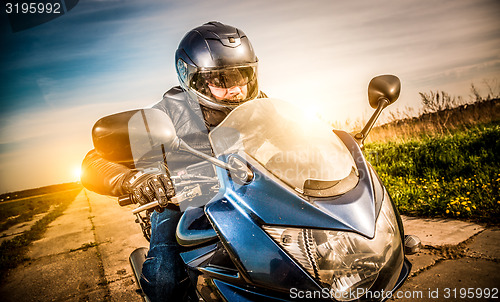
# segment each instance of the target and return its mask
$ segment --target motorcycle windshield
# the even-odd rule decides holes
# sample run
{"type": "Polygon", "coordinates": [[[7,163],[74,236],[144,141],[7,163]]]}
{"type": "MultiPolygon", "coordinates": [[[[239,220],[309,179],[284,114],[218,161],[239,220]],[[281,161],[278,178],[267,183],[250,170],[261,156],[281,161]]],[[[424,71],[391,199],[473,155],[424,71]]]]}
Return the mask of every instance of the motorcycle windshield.
{"type": "Polygon", "coordinates": [[[350,152],[340,139],[327,124],[315,117],[305,114],[303,110],[283,101],[274,99],[256,99],[245,103],[234,109],[221,124],[211,131],[209,138],[216,156],[232,153],[246,154],[256,160],[270,172],[297,191],[305,195],[319,197],[326,197],[342,194],[354,188],[359,180],[358,172],[350,152]]]}

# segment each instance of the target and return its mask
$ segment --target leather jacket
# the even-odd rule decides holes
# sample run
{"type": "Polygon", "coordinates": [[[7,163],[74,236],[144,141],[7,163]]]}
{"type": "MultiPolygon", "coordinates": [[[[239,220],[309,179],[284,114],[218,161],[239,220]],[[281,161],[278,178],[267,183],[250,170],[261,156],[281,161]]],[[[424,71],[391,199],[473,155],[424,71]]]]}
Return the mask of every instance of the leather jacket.
{"type": "MultiPolygon", "coordinates": [[[[208,155],[212,155],[212,150],[208,138],[208,134],[211,129],[217,125],[212,122],[219,123],[227,113],[215,112],[207,108],[202,107],[195,101],[191,100],[186,92],[181,87],[177,86],[171,89],[164,94],[162,100],[152,107],[165,112],[171,119],[176,130],[177,135],[182,139],[190,146],[208,155]]],[[[128,193],[123,183],[137,171],[133,164],[125,164],[112,162],[102,158],[93,148],[85,157],[82,163],[82,175],[81,180],[83,185],[88,189],[100,194],[115,196],[120,196],[128,193]]],[[[197,163],[200,159],[189,154],[178,152],[176,153],[167,153],[168,165],[170,171],[185,167],[190,164],[197,163]]],[[[267,97],[264,93],[260,92],[259,98],[267,97]]]]}

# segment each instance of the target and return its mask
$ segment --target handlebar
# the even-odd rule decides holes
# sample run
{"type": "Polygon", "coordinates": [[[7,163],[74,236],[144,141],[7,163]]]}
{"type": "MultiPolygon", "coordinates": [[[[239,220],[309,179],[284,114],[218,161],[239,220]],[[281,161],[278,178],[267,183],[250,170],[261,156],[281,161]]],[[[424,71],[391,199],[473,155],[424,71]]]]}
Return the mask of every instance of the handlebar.
{"type": "Polygon", "coordinates": [[[133,197],[129,194],[127,195],[123,195],[119,197],[118,198],[118,202],[120,206],[126,206],[134,203],[133,201],[133,197]]]}
{"type": "MultiPolygon", "coordinates": [[[[132,195],[128,194],[130,195],[123,195],[118,198],[118,202],[120,206],[126,206],[134,203],[132,195]]],[[[153,208],[159,205],[158,201],[153,201],[153,202],[143,205],[133,210],[133,214],[152,208],[153,208]]]]}
{"type": "MultiPolygon", "coordinates": [[[[202,195],[202,190],[201,186],[213,184],[218,184],[218,180],[216,176],[212,176],[198,175],[199,171],[194,169],[199,169],[204,167],[199,164],[195,164],[187,168],[192,169],[193,174],[190,173],[177,175],[172,175],[171,178],[175,185],[176,186],[176,196],[172,197],[168,202],[179,206],[184,200],[193,198],[202,195]],[[182,190],[177,190],[177,189],[182,188],[182,190]]],[[[118,204],[121,206],[125,206],[137,203],[132,194],[129,194],[118,197],[118,204]]],[[[159,202],[156,200],[146,204],[140,205],[132,211],[135,214],[159,206],[159,202]]],[[[213,168],[209,163],[207,167],[213,168]]],[[[206,166],[208,164],[204,163],[202,164],[206,166]]]]}

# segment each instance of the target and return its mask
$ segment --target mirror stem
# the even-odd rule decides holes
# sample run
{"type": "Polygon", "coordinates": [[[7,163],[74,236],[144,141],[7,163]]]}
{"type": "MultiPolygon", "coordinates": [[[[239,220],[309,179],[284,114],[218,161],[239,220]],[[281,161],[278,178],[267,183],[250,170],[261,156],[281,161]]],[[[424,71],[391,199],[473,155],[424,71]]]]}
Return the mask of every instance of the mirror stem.
{"type": "Polygon", "coordinates": [[[216,166],[220,167],[227,170],[231,172],[238,172],[238,170],[230,166],[224,162],[218,159],[192,148],[182,140],[179,140],[179,150],[182,151],[187,152],[198,157],[208,161],[216,166]]]}
{"type": "Polygon", "coordinates": [[[368,135],[381,113],[383,109],[389,105],[389,101],[385,98],[381,97],[378,102],[378,106],[376,110],[373,114],[370,119],[362,130],[361,132],[357,133],[354,137],[358,143],[361,148],[363,147],[364,143],[364,141],[368,135]]]}

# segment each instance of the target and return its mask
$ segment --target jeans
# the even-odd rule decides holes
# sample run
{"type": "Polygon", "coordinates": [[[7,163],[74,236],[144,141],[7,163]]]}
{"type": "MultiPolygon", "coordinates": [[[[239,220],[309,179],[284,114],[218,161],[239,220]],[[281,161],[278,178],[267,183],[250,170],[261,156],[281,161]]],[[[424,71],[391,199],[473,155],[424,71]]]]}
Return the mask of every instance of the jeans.
{"type": "Polygon", "coordinates": [[[140,283],[144,291],[151,301],[181,301],[186,292],[185,286],[180,285],[180,281],[185,279],[187,275],[184,269],[182,260],[179,254],[181,247],[176,240],[176,227],[183,212],[167,209],[160,213],[154,211],[151,216],[151,231],[150,248],[146,259],[143,265],[140,283]]]}

